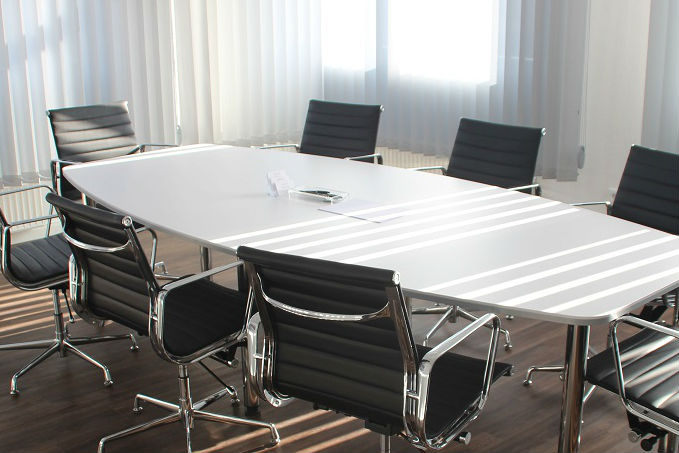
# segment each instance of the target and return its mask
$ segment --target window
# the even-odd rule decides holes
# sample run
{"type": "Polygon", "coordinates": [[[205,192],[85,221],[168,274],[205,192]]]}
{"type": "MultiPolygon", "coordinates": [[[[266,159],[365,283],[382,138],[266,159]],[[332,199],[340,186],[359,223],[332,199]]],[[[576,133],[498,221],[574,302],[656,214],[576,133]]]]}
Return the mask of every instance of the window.
{"type": "Polygon", "coordinates": [[[497,53],[497,41],[498,7],[497,0],[392,0],[388,2],[389,14],[389,65],[404,75],[409,75],[414,77],[471,83],[494,82],[495,76],[497,53]]]}

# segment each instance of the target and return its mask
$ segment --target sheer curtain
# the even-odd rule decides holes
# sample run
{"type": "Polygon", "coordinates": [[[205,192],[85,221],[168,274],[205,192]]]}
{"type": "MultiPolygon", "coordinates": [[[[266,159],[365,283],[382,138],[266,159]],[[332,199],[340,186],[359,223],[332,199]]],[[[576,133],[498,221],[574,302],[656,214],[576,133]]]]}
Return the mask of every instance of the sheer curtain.
{"type": "Polygon", "coordinates": [[[172,67],[171,8],[168,2],[139,2],[135,0],[101,1],[49,0],[1,0],[0,6],[0,168],[2,185],[18,185],[49,177],[49,164],[53,145],[45,110],[52,108],[106,102],[125,99],[129,101],[131,113],[138,136],[143,141],[174,142],[174,117],[172,67]]]}
{"type": "Polygon", "coordinates": [[[418,0],[297,0],[203,1],[176,0],[176,29],[181,127],[184,143],[203,141],[243,144],[299,140],[309,98],[384,104],[378,145],[437,155],[449,155],[460,116],[547,128],[538,170],[545,177],[575,180],[580,149],[580,117],[587,22],[587,1],[418,0]]]}
{"type": "Polygon", "coordinates": [[[547,134],[543,141],[537,172],[544,177],[576,180],[580,145],[580,111],[582,95],[587,9],[587,1],[500,1],[448,2],[441,0],[428,0],[419,2],[389,1],[387,84],[382,136],[387,146],[449,156],[457,129],[459,118],[465,116],[483,120],[546,128],[547,134]],[[418,45],[404,51],[401,47],[412,46],[414,40],[418,45]],[[425,33],[424,39],[416,33],[425,33]]]}
{"type": "Polygon", "coordinates": [[[679,2],[672,0],[652,0],[651,8],[647,62],[644,111],[642,133],[642,145],[676,153],[679,153],[679,2]]]}
{"type": "Polygon", "coordinates": [[[139,140],[170,143],[216,142],[246,145],[299,140],[309,98],[384,104],[379,144],[424,153],[449,155],[460,116],[547,127],[539,167],[544,177],[577,178],[587,0],[416,0],[172,0],[159,2],[128,0],[0,0],[0,168],[3,185],[15,184],[48,176],[51,144],[45,109],[128,99],[139,140]]]}

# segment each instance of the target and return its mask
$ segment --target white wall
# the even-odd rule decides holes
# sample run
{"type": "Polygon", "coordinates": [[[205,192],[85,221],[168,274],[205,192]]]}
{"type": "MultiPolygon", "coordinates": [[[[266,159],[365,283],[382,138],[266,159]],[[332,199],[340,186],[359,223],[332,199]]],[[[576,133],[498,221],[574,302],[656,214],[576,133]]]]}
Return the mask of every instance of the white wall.
{"type": "Polygon", "coordinates": [[[587,68],[585,76],[584,113],[583,134],[586,152],[585,164],[576,182],[568,183],[543,180],[544,196],[568,202],[610,199],[611,191],[617,187],[631,144],[641,144],[650,10],[650,0],[590,0],[589,37],[587,47],[587,68]]]}

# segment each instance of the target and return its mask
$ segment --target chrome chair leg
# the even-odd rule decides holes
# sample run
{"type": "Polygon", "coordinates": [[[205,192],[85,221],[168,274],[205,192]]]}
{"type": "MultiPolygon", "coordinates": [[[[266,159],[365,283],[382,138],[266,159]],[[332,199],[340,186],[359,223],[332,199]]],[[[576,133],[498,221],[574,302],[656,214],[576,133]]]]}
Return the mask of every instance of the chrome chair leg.
{"type": "Polygon", "coordinates": [[[191,453],[192,449],[191,442],[191,429],[193,429],[195,420],[204,420],[228,424],[237,424],[269,429],[271,440],[264,446],[268,447],[277,445],[280,441],[280,436],[275,426],[271,423],[202,411],[201,409],[223,396],[230,394],[230,389],[223,389],[205,398],[194,403],[191,396],[190,385],[187,365],[180,365],[178,377],[179,383],[179,404],[174,404],[141,394],[135,396],[133,412],[139,413],[143,408],[138,401],[143,401],[175,413],[165,417],[141,424],[102,438],[99,443],[98,453],[103,453],[107,442],[124,437],[159,426],[177,421],[182,423],[186,437],[187,453],[191,453]]]}
{"type": "Polygon", "coordinates": [[[205,370],[216,380],[224,387],[219,391],[208,397],[201,400],[201,402],[205,401],[206,403],[197,409],[200,409],[212,403],[218,399],[228,394],[230,396],[232,405],[235,406],[240,404],[240,401],[238,397],[237,390],[232,386],[226,383],[209,368],[202,360],[197,363],[205,370]]]}
{"type": "MultiPolygon", "coordinates": [[[[444,311],[442,316],[437,321],[425,335],[423,341],[423,345],[426,345],[433,335],[444,325],[446,321],[452,322],[456,322],[458,316],[473,322],[478,319],[477,317],[458,306],[450,306],[444,311]]],[[[419,309],[413,310],[413,314],[429,314],[438,313],[442,307],[435,306],[419,309]]],[[[506,351],[511,350],[513,346],[511,341],[510,332],[506,329],[500,328],[499,332],[505,337],[505,342],[504,347],[506,351]]],[[[492,328],[489,324],[487,327],[492,328]]]]}
{"type": "Polygon", "coordinates": [[[139,349],[139,347],[133,334],[129,333],[127,334],[111,335],[107,335],[92,337],[68,337],[68,342],[72,345],[90,344],[104,342],[114,341],[128,339],[131,341],[132,345],[130,346],[130,350],[135,351],[139,349]]]}
{"type": "Polygon", "coordinates": [[[139,413],[143,410],[143,406],[139,405],[139,401],[142,401],[146,403],[149,403],[157,407],[167,410],[171,412],[178,412],[180,408],[179,405],[171,403],[161,400],[142,394],[137,394],[134,399],[133,412],[135,413],[139,413]]]}
{"type": "Polygon", "coordinates": [[[57,342],[53,342],[52,346],[43,352],[26,365],[20,370],[16,373],[15,373],[11,379],[10,391],[10,395],[18,395],[19,393],[17,386],[18,378],[33,368],[53,354],[59,352],[60,348],[60,344],[57,342]]]}
{"type": "Polygon", "coordinates": [[[23,342],[10,344],[0,345],[0,351],[7,350],[35,349],[39,349],[52,346],[55,343],[55,339],[49,340],[42,340],[23,342]]]}
{"type": "Polygon", "coordinates": [[[383,434],[381,435],[380,436],[380,453],[390,453],[391,449],[391,437],[383,434]]]}
{"type": "Polygon", "coordinates": [[[104,365],[88,355],[83,352],[72,344],[67,340],[63,340],[63,346],[66,350],[70,350],[82,359],[99,368],[104,372],[105,379],[104,384],[105,386],[109,386],[113,384],[113,383],[109,369],[104,365]]]}
{"type": "Polygon", "coordinates": [[[137,350],[138,346],[133,334],[109,335],[94,337],[70,337],[65,327],[60,303],[58,290],[52,290],[53,314],[55,333],[54,339],[33,341],[10,344],[0,345],[0,351],[7,350],[35,349],[46,347],[48,348],[11,377],[10,395],[19,395],[17,379],[53,354],[58,353],[62,358],[69,350],[81,358],[103,370],[105,377],[105,386],[112,385],[112,380],[108,368],[76,347],[77,345],[125,339],[129,339],[132,343],[131,350],[137,350]]]}
{"type": "Polygon", "coordinates": [[[110,441],[128,436],[137,433],[151,429],[155,427],[174,422],[179,421],[180,417],[179,413],[168,415],[168,416],[135,426],[111,435],[105,437],[100,440],[98,448],[98,453],[103,453],[105,443],[110,441]]]}
{"type": "Polygon", "coordinates": [[[194,403],[193,406],[195,410],[201,410],[225,396],[229,395],[232,400],[232,405],[234,406],[238,405],[239,399],[238,401],[236,390],[231,386],[226,386],[217,392],[213,393],[213,394],[194,403]]]}
{"type": "MultiPolygon", "coordinates": [[[[562,365],[548,365],[544,366],[530,366],[527,370],[526,377],[523,383],[525,386],[529,386],[533,383],[532,378],[532,374],[539,372],[558,372],[563,373],[559,378],[563,380],[563,374],[565,367],[562,365]]],[[[597,352],[593,347],[589,346],[588,349],[588,355],[595,355],[597,352]]],[[[608,347],[610,347],[610,342],[611,340],[609,335],[608,341],[608,347]]],[[[589,395],[585,395],[584,402],[589,398],[589,395]]]]}
{"type": "Polygon", "coordinates": [[[563,373],[566,368],[562,365],[548,365],[546,366],[530,366],[527,370],[526,376],[523,382],[523,386],[529,386],[533,383],[532,379],[532,375],[537,372],[549,372],[553,373],[556,372],[563,373]]]}
{"type": "MultiPolygon", "coordinates": [[[[504,328],[500,328],[499,331],[505,338],[505,342],[504,347],[506,351],[511,350],[513,346],[511,341],[510,332],[504,328]]],[[[479,318],[459,307],[458,306],[457,312],[457,316],[461,317],[470,321],[474,321],[479,318]]],[[[492,328],[492,325],[485,325],[489,328],[492,328]]]]}

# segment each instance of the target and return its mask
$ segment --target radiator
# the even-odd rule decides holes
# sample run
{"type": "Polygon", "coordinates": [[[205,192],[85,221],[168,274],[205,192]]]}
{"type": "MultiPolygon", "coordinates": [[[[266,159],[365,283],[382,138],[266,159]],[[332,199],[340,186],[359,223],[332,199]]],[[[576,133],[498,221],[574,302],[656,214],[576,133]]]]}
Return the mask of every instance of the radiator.
{"type": "MultiPolygon", "coordinates": [[[[8,194],[3,194],[0,190],[0,207],[7,221],[11,223],[22,220],[43,216],[49,214],[49,205],[44,199],[47,189],[36,189],[33,190],[8,194]]],[[[25,230],[40,226],[45,227],[45,222],[35,222],[17,226],[12,229],[13,232],[25,230]]]]}
{"type": "Polygon", "coordinates": [[[384,160],[384,164],[386,165],[404,168],[408,168],[430,166],[442,166],[447,167],[448,163],[448,157],[442,156],[427,155],[420,153],[382,147],[378,147],[375,152],[382,154],[384,160]]]}

